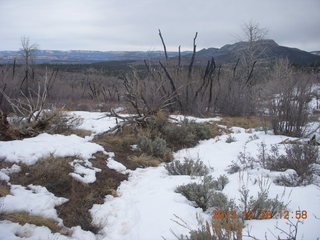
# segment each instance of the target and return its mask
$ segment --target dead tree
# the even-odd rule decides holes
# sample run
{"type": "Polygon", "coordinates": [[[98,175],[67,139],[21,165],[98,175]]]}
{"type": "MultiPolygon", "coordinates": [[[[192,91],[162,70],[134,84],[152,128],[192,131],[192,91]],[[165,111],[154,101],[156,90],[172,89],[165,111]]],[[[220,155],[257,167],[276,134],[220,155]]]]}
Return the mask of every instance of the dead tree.
{"type": "Polygon", "coordinates": [[[30,85],[30,81],[35,79],[34,68],[33,70],[32,66],[37,49],[37,45],[35,44],[31,44],[29,38],[25,37],[24,36],[21,40],[21,49],[20,49],[23,60],[24,66],[24,77],[21,82],[20,86],[20,90],[24,91],[24,94],[27,95],[29,94],[30,85]]]}
{"type": "Polygon", "coordinates": [[[14,99],[10,97],[0,88],[0,93],[9,104],[11,108],[15,115],[19,117],[20,121],[26,121],[28,124],[32,121],[37,121],[44,109],[47,97],[48,84],[49,80],[47,73],[43,81],[38,81],[36,90],[28,89],[28,93],[26,94],[21,89],[20,93],[20,97],[14,99]]]}

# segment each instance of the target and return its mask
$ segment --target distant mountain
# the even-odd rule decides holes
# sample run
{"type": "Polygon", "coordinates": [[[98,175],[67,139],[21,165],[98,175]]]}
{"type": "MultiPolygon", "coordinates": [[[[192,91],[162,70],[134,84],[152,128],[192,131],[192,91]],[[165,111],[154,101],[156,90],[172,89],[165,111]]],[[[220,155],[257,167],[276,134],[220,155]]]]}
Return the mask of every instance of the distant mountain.
{"type": "MultiPolygon", "coordinates": [[[[38,50],[36,53],[36,57],[35,59],[36,63],[91,63],[105,61],[130,60],[139,60],[159,58],[165,57],[162,51],[98,51],[76,50],[65,51],[53,50],[38,50]]],[[[18,62],[21,61],[21,53],[18,51],[0,51],[0,63],[12,63],[15,58],[18,62]]],[[[179,54],[176,52],[168,52],[168,56],[171,57],[177,56],[179,54]]],[[[187,51],[180,54],[184,55],[191,53],[187,51]]]]}
{"type": "Polygon", "coordinates": [[[320,55],[320,51],[312,51],[309,53],[311,53],[315,55],[320,55]]]}
{"type": "MultiPolygon", "coordinates": [[[[273,60],[279,58],[287,58],[291,63],[304,65],[315,64],[320,64],[320,56],[295,48],[292,48],[278,45],[275,41],[271,40],[261,40],[255,42],[254,46],[255,50],[255,53],[259,60],[264,61],[268,61],[273,60]]],[[[237,42],[239,43],[225,45],[219,49],[217,48],[213,48],[203,49],[197,52],[195,60],[195,64],[206,64],[208,60],[214,57],[216,64],[223,64],[234,63],[245,54],[249,46],[248,42],[237,42]]],[[[186,63],[191,60],[191,54],[190,54],[183,57],[183,62],[186,63]]]]}
{"type": "MultiPolygon", "coordinates": [[[[117,61],[128,60],[137,61],[136,64],[141,64],[143,60],[147,59],[154,60],[155,63],[164,58],[164,54],[163,51],[96,51],[74,50],[67,51],[51,50],[38,50],[36,54],[36,63],[92,63],[110,61],[117,61]]],[[[320,51],[307,52],[296,48],[292,48],[278,45],[274,40],[261,40],[255,42],[254,45],[255,53],[260,61],[271,61],[278,58],[287,58],[291,63],[305,65],[316,64],[320,64],[320,51]]],[[[248,42],[240,42],[232,44],[227,44],[220,48],[213,48],[203,49],[197,52],[195,60],[195,64],[200,65],[205,65],[213,56],[217,64],[226,64],[235,63],[248,50],[248,42]]],[[[20,52],[18,51],[0,51],[0,63],[12,63],[14,58],[16,58],[18,62],[21,61],[20,52]]],[[[189,50],[181,53],[182,57],[182,64],[189,64],[192,54],[189,50]]],[[[177,52],[167,52],[171,62],[176,62],[178,54],[177,52]]]]}

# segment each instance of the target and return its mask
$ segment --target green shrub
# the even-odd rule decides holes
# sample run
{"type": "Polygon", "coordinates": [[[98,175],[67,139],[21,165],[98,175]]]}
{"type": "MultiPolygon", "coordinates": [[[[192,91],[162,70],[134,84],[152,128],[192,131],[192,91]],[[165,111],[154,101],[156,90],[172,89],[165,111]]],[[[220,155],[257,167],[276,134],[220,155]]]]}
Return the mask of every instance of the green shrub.
{"type": "Polygon", "coordinates": [[[221,175],[215,182],[216,186],[215,184],[215,189],[221,191],[223,190],[225,186],[229,183],[229,180],[226,175],[221,175]]]}
{"type": "Polygon", "coordinates": [[[167,147],[166,141],[164,139],[160,138],[156,138],[153,140],[147,137],[143,136],[141,137],[140,137],[138,142],[138,146],[142,152],[146,153],[148,155],[152,156],[166,160],[170,160],[171,158],[171,149],[167,147]]]}
{"type": "Polygon", "coordinates": [[[166,126],[171,123],[169,121],[169,116],[163,112],[159,112],[155,115],[154,115],[147,119],[147,126],[151,131],[156,133],[161,132],[162,132],[165,127],[166,126]]]}
{"type": "Polygon", "coordinates": [[[176,190],[177,193],[180,193],[186,197],[190,201],[195,202],[196,206],[201,208],[205,211],[210,208],[214,208],[218,210],[223,210],[229,208],[229,204],[228,200],[224,194],[220,192],[214,192],[217,190],[222,190],[218,180],[214,180],[211,176],[205,176],[201,183],[191,183],[186,185],[178,186],[176,190]]]}
{"type": "Polygon", "coordinates": [[[147,137],[144,136],[140,137],[137,146],[138,144],[138,146],[141,151],[150,155],[153,155],[153,143],[152,139],[151,139],[147,137]]]}
{"type": "Polygon", "coordinates": [[[175,146],[179,148],[184,147],[190,147],[194,146],[201,140],[208,139],[212,137],[211,129],[210,128],[207,124],[203,123],[197,123],[194,121],[189,121],[188,119],[184,119],[181,123],[177,124],[171,123],[164,127],[162,131],[162,135],[167,141],[170,145],[175,146]]]}
{"type": "Polygon", "coordinates": [[[170,175],[183,175],[200,176],[204,176],[208,174],[208,169],[199,158],[196,161],[190,158],[185,158],[184,162],[183,163],[180,161],[176,160],[172,162],[165,165],[166,170],[168,171],[170,175]]]}
{"type": "Polygon", "coordinates": [[[184,126],[175,124],[171,124],[167,126],[166,126],[163,131],[163,136],[171,146],[175,146],[176,148],[191,147],[198,143],[197,142],[194,135],[189,129],[184,126]]]}

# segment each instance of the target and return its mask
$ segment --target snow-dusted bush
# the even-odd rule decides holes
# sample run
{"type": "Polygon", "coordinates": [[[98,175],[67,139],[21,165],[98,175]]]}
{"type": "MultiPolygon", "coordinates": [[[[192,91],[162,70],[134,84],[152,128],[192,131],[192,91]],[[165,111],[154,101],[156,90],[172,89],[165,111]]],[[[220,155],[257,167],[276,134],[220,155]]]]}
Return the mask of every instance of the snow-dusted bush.
{"type": "Polygon", "coordinates": [[[277,184],[287,186],[293,186],[306,185],[312,183],[313,179],[313,175],[318,174],[316,170],[315,165],[319,164],[319,151],[318,146],[315,146],[307,144],[292,144],[285,147],[285,154],[280,154],[277,144],[272,146],[270,152],[266,150],[265,146],[261,146],[260,150],[259,159],[261,165],[267,169],[274,171],[284,171],[291,170],[290,174],[283,174],[278,177],[275,181],[277,184]]]}
{"type": "Polygon", "coordinates": [[[231,165],[230,164],[226,170],[228,174],[233,174],[239,172],[241,170],[241,166],[236,162],[233,161],[231,165]]]}
{"type": "Polygon", "coordinates": [[[62,134],[67,133],[81,124],[82,120],[82,119],[74,115],[71,115],[63,111],[57,110],[54,110],[50,111],[46,111],[41,114],[39,118],[37,123],[35,123],[35,127],[44,132],[51,134],[62,134]]]}
{"type": "Polygon", "coordinates": [[[276,62],[270,75],[270,80],[264,90],[262,95],[266,94],[264,103],[266,103],[267,111],[270,118],[273,131],[277,135],[285,135],[295,137],[302,137],[304,129],[309,120],[308,105],[312,97],[312,81],[310,81],[310,77],[304,74],[295,72],[288,59],[278,59],[276,62]]]}
{"type": "Polygon", "coordinates": [[[176,160],[172,162],[165,165],[166,170],[168,171],[170,175],[183,175],[200,176],[204,176],[208,174],[208,169],[199,158],[195,160],[191,158],[185,158],[183,162],[176,160]]]}
{"type": "Polygon", "coordinates": [[[226,143],[229,143],[236,142],[236,138],[231,136],[232,135],[229,135],[226,140],[226,143]]]}
{"type": "Polygon", "coordinates": [[[156,138],[153,140],[150,138],[143,136],[141,137],[140,137],[137,145],[141,151],[149,155],[166,160],[170,160],[171,156],[171,149],[167,147],[166,140],[165,140],[161,138],[156,138]]]}
{"type": "MultiPolygon", "coordinates": [[[[213,208],[219,210],[227,210],[229,206],[229,203],[227,198],[224,194],[220,192],[216,192],[216,190],[223,190],[221,183],[222,181],[215,180],[210,176],[205,176],[200,183],[191,183],[186,185],[178,186],[175,192],[180,193],[186,197],[190,201],[194,202],[196,206],[201,208],[205,211],[209,209],[209,208],[213,208]]],[[[226,181],[224,178],[224,184],[226,181]]]]}
{"type": "Polygon", "coordinates": [[[241,197],[240,200],[242,204],[243,205],[239,207],[243,209],[242,211],[246,211],[246,216],[243,216],[245,220],[257,219],[261,219],[262,220],[267,218],[268,217],[264,215],[266,211],[270,211],[271,212],[271,216],[276,216],[279,211],[283,210],[287,210],[286,208],[286,204],[278,199],[278,195],[276,198],[269,198],[268,193],[268,189],[260,189],[260,192],[258,192],[257,197],[254,197],[249,195],[249,191],[247,188],[243,187],[240,190],[241,197]]]}
{"type": "Polygon", "coordinates": [[[313,176],[311,175],[307,176],[303,178],[299,177],[295,170],[291,169],[289,169],[279,176],[275,178],[274,183],[275,183],[282,186],[293,187],[304,185],[307,185],[313,182],[313,176]]]}
{"type": "Polygon", "coordinates": [[[232,161],[232,164],[228,166],[227,172],[230,174],[236,173],[237,172],[241,170],[248,169],[252,169],[258,164],[258,160],[253,157],[248,153],[246,149],[246,144],[243,149],[244,150],[240,152],[237,157],[237,161],[232,161]]]}
{"type": "Polygon", "coordinates": [[[226,175],[221,175],[215,182],[216,186],[215,184],[215,189],[221,191],[222,191],[229,182],[229,180],[226,175]]]}

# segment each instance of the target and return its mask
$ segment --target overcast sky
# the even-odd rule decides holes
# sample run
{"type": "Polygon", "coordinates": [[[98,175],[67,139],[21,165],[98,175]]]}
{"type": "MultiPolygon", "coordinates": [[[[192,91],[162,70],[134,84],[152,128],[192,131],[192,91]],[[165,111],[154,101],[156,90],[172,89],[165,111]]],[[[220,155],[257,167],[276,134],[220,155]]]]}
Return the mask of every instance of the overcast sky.
{"type": "Polygon", "coordinates": [[[258,22],[260,26],[268,29],[267,38],[274,39],[278,44],[298,48],[309,51],[314,50],[320,50],[320,0],[196,0],[45,0],[0,0],[0,50],[19,50],[21,37],[26,36],[30,38],[31,42],[36,42],[40,49],[47,49],[68,50],[72,49],[91,50],[154,50],[161,49],[161,42],[158,35],[158,29],[161,29],[167,45],[170,50],[176,50],[179,45],[185,50],[190,50],[195,32],[199,32],[197,44],[198,49],[213,47],[220,47],[226,44],[236,42],[241,39],[243,25],[250,21],[258,22]]]}

